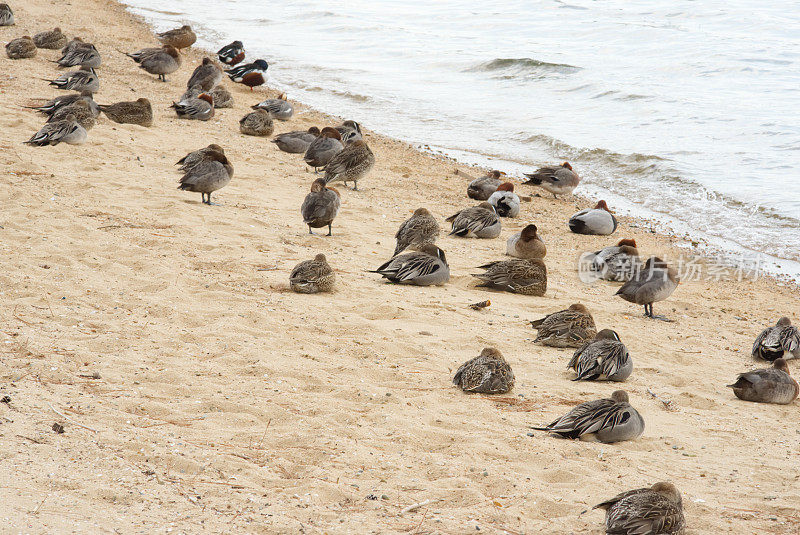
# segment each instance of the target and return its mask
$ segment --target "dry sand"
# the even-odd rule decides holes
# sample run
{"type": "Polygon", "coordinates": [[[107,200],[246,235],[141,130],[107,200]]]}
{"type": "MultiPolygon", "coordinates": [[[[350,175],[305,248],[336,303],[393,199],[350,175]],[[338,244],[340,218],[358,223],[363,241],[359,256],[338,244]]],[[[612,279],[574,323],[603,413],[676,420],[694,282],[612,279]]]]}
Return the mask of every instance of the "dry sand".
{"type": "MultiPolygon", "coordinates": [[[[423,155],[404,143],[368,134],[378,164],[357,193],[341,187],[344,202],[331,238],[308,235],[298,210],[313,178],[297,156],[281,153],[266,139],[240,136],[237,123],[251,105],[275,92],[232,87],[237,104],[207,123],[179,121],[168,108],[202,55],[194,50],[167,85],[141,71],[120,52],[157,44],[148,27],[108,0],[14,2],[18,26],[0,28],[3,41],[55,26],[94,42],[104,56],[99,103],[147,97],[155,104],[156,124],[150,129],[99,120],[85,145],[36,148],[21,144],[41,126],[42,117],[21,107],[30,98],[57,95],[41,78],[53,77],[58,51],[40,50],[35,60],[3,61],[1,145],[0,393],[12,399],[0,405],[0,516],[3,533],[473,533],[601,533],[602,514],[590,506],[622,490],[670,479],[682,492],[691,534],[799,533],[798,404],[774,406],[740,402],[726,386],[741,371],[761,365],[750,361],[749,348],[758,331],[784,313],[797,317],[797,291],[771,281],[688,281],[655,310],[678,320],[670,324],[642,318],[641,309],[612,296],[615,285],[581,285],[576,274],[576,254],[633,236],[644,254],[659,253],[671,258],[688,251],[674,238],[656,235],[640,222],[625,220],[613,238],[571,235],[565,219],[588,201],[535,197],[496,240],[440,239],[454,275],[444,288],[390,286],[369,272],[391,255],[395,228],[418,206],[427,206],[440,220],[471,203],[453,163],[423,155]],[[532,345],[534,333],[526,321],[580,300],[592,310],[598,325],[618,330],[637,366],[625,386],[648,425],[638,441],[610,446],[528,434],[528,426],[545,423],[579,402],[609,395],[618,385],[571,382],[565,367],[571,352],[532,345]],[[549,290],[542,299],[475,290],[473,267],[503,256],[506,238],[530,220],[538,224],[548,245],[549,290]],[[200,205],[200,195],[178,191],[174,161],[211,141],[224,145],[236,170],[232,183],[214,197],[223,206],[200,205]],[[489,344],[498,347],[512,364],[518,383],[510,396],[465,395],[449,384],[455,368],[489,344]],[[287,276],[293,265],[323,251],[338,272],[338,291],[331,295],[297,295],[288,291],[287,276]],[[481,313],[466,305],[489,298],[493,305],[481,313]],[[65,425],[64,435],[50,430],[54,421],[65,425]]],[[[277,124],[278,132],[339,121],[301,107],[293,121],[277,124]]]]}

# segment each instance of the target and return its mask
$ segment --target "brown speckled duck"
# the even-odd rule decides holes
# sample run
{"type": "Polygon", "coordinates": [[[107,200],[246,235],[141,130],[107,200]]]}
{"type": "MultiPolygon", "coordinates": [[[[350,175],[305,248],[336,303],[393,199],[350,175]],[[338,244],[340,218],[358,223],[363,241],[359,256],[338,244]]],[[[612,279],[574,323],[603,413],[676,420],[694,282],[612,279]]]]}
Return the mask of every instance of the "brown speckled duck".
{"type": "Polygon", "coordinates": [[[206,159],[206,157],[209,153],[216,152],[224,154],[224,149],[220,146],[216,144],[209,144],[208,146],[191,152],[176,162],[176,165],[180,165],[180,171],[185,172],[206,159]]]}
{"type": "Polygon", "coordinates": [[[298,293],[309,294],[329,292],[333,289],[335,281],[335,273],[327,262],[325,255],[320,253],[316,255],[314,259],[301,262],[292,270],[290,277],[290,286],[292,290],[298,293]]]}
{"type": "Polygon", "coordinates": [[[602,509],[606,511],[605,518],[605,527],[607,535],[684,535],[686,523],[683,512],[681,495],[675,486],[668,482],[659,482],[648,488],[642,488],[624,492],[595,506],[593,509],[602,509]]]}
{"type": "Polygon", "coordinates": [[[334,156],[325,167],[325,179],[327,183],[342,181],[346,186],[348,182],[353,182],[353,190],[358,190],[358,181],[366,176],[371,170],[375,163],[375,156],[364,140],[359,139],[351,142],[340,152],[334,156]]]}
{"type": "Polygon", "coordinates": [[[789,373],[787,362],[783,358],[779,358],[774,361],[772,368],[756,370],[740,374],[735,383],[727,386],[733,389],[736,396],[740,399],[753,402],[783,404],[789,404],[797,398],[800,391],[798,383],[789,373]]]}
{"type": "Polygon", "coordinates": [[[490,394],[500,394],[508,392],[513,388],[515,380],[513,371],[498,349],[492,347],[488,347],[483,349],[480,355],[466,362],[460,366],[453,378],[453,383],[466,392],[490,394]]]}
{"type": "Polygon", "coordinates": [[[417,208],[411,217],[402,223],[395,236],[396,242],[395,255],[410,247],[415,247],[427,243],[434,243],[438,237],[440,232],[439,226],[434,216],[425,208],[417,208]]]}
{"type": "Polygon", "coordinates": [[[13,60],[23,59],[27,59],[35,57],[37,52],[37,48],[30,36],[24,36],[12,40],[6,44],[6,52],[8,57],[13,60]]]}
{"type": "Polygon", "coordinates": [[[148,99],[143,97],[133,101],[124,101],[109,105],[98,105],[99,109],[113,122],[124,124],[134,124],[147,127],[152,126],[153,122],[153,116],[152,105],[148,99]]]}
{"type": "Polygon", "coordinates": [[[326,226],[329,228],[328,236],[332,236],[332,223],[337,215],[341,205],[340,195],[336,189],[327,187],[324,180],[320,178],[315,180],[312,184],[311,191],[305,198],[301,206],[301,214],[305,223],[309,228],[309,234],[313,234],[312,228],[322,228],[326,226]]]}
{"type": "Polygon", "coordinates": [[[190,47],[196,42],[196,34],[189,25],[184,25],[182,27],[157,34],[158,39],[165,45],[168,45],[178,50],[190,47]]]}
{"type": "Polygon", "coordinates": [[[52,30],[43,31],[38,33],[33,36],[33,40],[37,48],[46,49],[60,49],[66,45],[68,41],[67,37],[62,33],[61,28],[57,27],[52,30]]]}
{"type": "Polygon", "coordinates": [[[230,181],[234,171],[233,167],[223,153],[214,151],[209,151],[203,157],[202,161],[190,168],[183,176],[180,180],[179,189],[194,192],[200,192],[203,204],[211,205],[211,194],[216,191],[226,186],[230,181]]]}
{"type": "Polygon", "coordinates": [[[240,121],[240,130],[242,134],[253,136],[266,137],[272,135],[274,128],[273,120],[269,112],[261,109],[257,109],[245,115],[240,121]]]}
{"type": "Polygon", "coordinates": [[[579,348],[586,342],[593,339],[597,333],[593,317],[584,305],[578,303],[570,305],[567,309],[552,313],[538,320],[530,321],[533,328],[538,330],[538,334],[534,342],[553,347],[565,348],[566,347],[579,348]]]}
{"type": "Polygon", "coordinates": [[[482,281],[478,286],[525,295],[542,296],[546,292],[547,284],[547,271],[544,262],[540,259],[512,259],[492,262],[478,267],[485,269],[484,273],[472,275],[482,281]]]}

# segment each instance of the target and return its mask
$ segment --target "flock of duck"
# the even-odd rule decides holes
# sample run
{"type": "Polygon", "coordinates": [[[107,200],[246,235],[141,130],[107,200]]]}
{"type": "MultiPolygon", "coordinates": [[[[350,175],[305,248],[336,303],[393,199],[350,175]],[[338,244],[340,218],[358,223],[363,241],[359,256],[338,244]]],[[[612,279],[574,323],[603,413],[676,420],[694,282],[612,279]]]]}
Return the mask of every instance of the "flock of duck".
{"type": "MultiPolygon", "coordinates": [[[[33,107],[48,117],[46,125],[26,143],[39,146],[83,142],[101,111],[113,122],[152,126],[152,106],[147,98],[98,106],[93,99],[101,84],[95,70],[103,61],[96,47],[76,37],[70,40],[57,28],[12,40],[5,46],[9,59],[33,58],[38,48],[62,50],[57,66],[79,68],[48,81],[58,89],[75,91],[33,107]]],[[[305,164],[324,174],[314,180],[299,210],[309,231],[327,227],[329,237],[342,202],[340,191],[328,185],[334,182],[352,183],[354,192],[373,167],[376,160],[355,120],[338,125],[279,134],[272,141],[280,151],[302,155],[305,164]]],[[[567,367],[575,372],[574,380],[625,382],[634,371],[632,358],[617,332],[608,328],[597,331],[590,311],[578,302],[530,323],[538,332],[535,342],[546,346],[575,349],[567,367]]],[[[641,262],[635,240],[622,238],[618,243],[581,256],[581,269],[598,279],[623,283],[615,295],[644,308],[646,317],[668,320],[653,314],[653,303],[668,299],[679,283],[676,271],[657,256],[641,262]]],[[[209,120],[216,108],[231,107],[233,98],[221,83],[225,74],[233,81],[251,88],[264,84],[268,63],[261,59],[241,65],[246,53],[240,40],[219,49],[216,61],[207,56],[188,79],[186,92],[172,105],[178,117],[194,120],[209,120]]],[[[398,228],[393,256],[373,271],[393,283],[425,286],[446,284],[451,276],[445,252],[435,244],[441,229],[432,212],[420,207],[398,228]]],[[[800,386],[790,375],[786,360],[800,357],[800,331],[783,317],[775,325],[764,330],[754,341],[752,357],[774,363],[770,368],[741,373],[731,387],[738,398],[748,401],[787,404],[798,397],[800,386]]],[[[615,534],[682,534],[686,528],[680,493],[673,484],[661,481],[650,487],[624,492],[596,506],[606,511],[606,531],[615,534]]],[[[617,390],[610,397],[582,403],[547,425],[532,427],[561,437],[614,443],[639,438],[646,425],[624,390],[617,390]]],[[[505,251],[510,258],[481,265],[477,287],[542,297],[547,289],[546,246],[533,223],[508,238],[505,251]]],[[[502,171],[494,171],[468,182],[466,195],[480,204],[460,210],[446,219],[452,226],[449,235],[458,238],[496,239],[501,235],[502,219],[520,216],[522,201],[502,171]]],[[[211,205],[211,194],[229,183],[234,170],[222,147],[213,143],[180,159],[180,189],[201,193],[201,202],[211,205]]],[[[466,392],[501,395],[514,387],[514,372],[498,349],[489,347],[457,369],[452,382],[466,392]]],[[[180,50],[195,44],[196,36],[189,25],[157,35],[163,46],[147,48],[127,54],[140,68],[163,81],[182,66],[180,50]]],[[[275,120],[287,121],[293,116],[293,107],[283,95],[252,105],[253,111],[240,120],[240,131],[246,135],[272,136],[275,120]]],[[[336,276],[323,253],[297,265],[289,276],[290,288],[301,294],[333,291],[336,276]]],[[[569,163],[539,168],[522,184],[538,187],[556,196],[572,193],[582,180],[569,163]]],[[[575,213],[566,224],[573,233],[607,236],[615,232],[619,223],[604,200],[594,207],[575,213]]],[[[7,4],[0,4],[0,25],[14,25],[14,15],[7,4]]],[[[473,307],[488,306],[488,300],[473,307]]]]}

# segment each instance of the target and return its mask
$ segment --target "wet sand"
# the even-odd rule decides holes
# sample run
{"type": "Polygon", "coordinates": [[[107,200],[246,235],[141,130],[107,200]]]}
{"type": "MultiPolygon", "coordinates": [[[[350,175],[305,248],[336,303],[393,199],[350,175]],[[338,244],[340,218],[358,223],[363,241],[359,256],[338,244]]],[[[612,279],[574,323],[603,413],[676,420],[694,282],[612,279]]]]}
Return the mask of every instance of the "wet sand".
{"type": "MultiPolygon", "coordinates": [[[[281,153],[266,139],[239,135],[238,121],[254,103],[277,93],[265,88],[254,91],[226,82],[237,102],[207,123],[178,120],[169,108],[203,54],[194,49],[164,85],[120,53],[158,44],[147,26],[108,0],[73,0],[67,10],[43,0],[14,3],[17,26],[0,28],[3,41],[59,25],[65,32],[95,42],[102,55],[100,104],[149,97],[156,113],[153,128],[116,124],[101,116],[84,145],[37,148],[23,145],[44,120],[23,106],[32,98],[59,94],[39,78],[55,77],[58,51],[40,50],[34,60],[3,60],[1,155],[0,393],[12,399],[0,405],[0,516],[9,532],[67,533],[469,533],[602,533],[602,514],[590,507],[620,491],[670,479],[682,492],[690,533],[797,533],[799,525],[797,402],[786,407],[739,402],[727,387],[739,372],[765,365],[750,361],[750,344],[763,327],[797,311],[797,290],[770,280],[687,280],[655,311],[677,320],[670,324],[642,318],[642,309],[614,297],[616,284],[582,285],[576,271],[577,255],[632,236],[642,252],[672,259],[692,253],[689,243],[651,232],[647,223],[625,219],[609,238],[570,234],[565,221],[590,201],[535,196],[495,241],[439,238],[453,271],[449,285],[435,288],[393,287],[368,272],[391,256],[397,225],[423,205],[440,220],[473,203],[465,195],[467,180],[452,171],[480,173],[422,153],[404,143],[367,133],[378,164],[357,193],[339,186],[344,201],[331,238],[308,235],[298,209],[314,177],[297,156],[281,153]],[[620,385],[572,382],[566,366],[572,351],[535,346],[528,321],[580,301],[593,312],[598,328],[615,328],[630,350],[636,369],[624,387],[648,425],[640,440],[614,445],[566,441],[528,430],[565,412],[576,403],[608,395],[620,385]],[[503,257],[506,239],[530,221],[538,225],[548,247],[549,286],[545,297],[517,296],[475,289],[475,266],[503,257]],[[190,151],[213,142],[223,145],[236,170],[232,183],[213,197],[221,206],[202,206],[199,195],[178,191],[174,162],[190,151]],[[464,395],[449,383],[457,367],[489,344],[500,349],[515,370],[516,388],[507,396],[464,395]],[[288,271],[322,251],[337,272],[338,290],[330,295],[297,295],[288,290],[288,271]],[[479,313],[467,305],[489,298],[492,306],[479,313]],[[64,435],[50,430],[54,422],[64,423],[64,435]]],[[[290,122],[276,122],[276,133],[341,121],[299,106],[290,122]]]]}

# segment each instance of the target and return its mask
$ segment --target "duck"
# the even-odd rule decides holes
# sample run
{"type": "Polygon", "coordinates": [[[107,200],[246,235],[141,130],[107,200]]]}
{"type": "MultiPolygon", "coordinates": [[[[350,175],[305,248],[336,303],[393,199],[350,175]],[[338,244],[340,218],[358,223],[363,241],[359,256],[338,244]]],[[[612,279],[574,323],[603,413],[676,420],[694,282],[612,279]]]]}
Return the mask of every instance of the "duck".
{"type": "Polygon", "coordinates": [[[494,207],[498,216],[513,218],[519,216],[520,206],[520,199],[514,191],[514,184],[506,182],[499,186],[495,192],[491,194],[487,202],[494,207]]]}
{"type": "Polygon", "coordinates": [[[310,193],[305,198],[301,206],[301,214],[305,223],[309,229],[309,234],[314,234],[311,228],[322,228],[326,226],[329,228],[328,236],[332,236],[332,223],[337,215],[341,205],[340,194],[335,188],[328,188],[325,183],[324,179],[318,178],[312,184],[310,193]]]}
{"type": "Polygon", "coordinates": [[[60,59],[55,62],[62,67],[70,67],[77,66],[95,68],[99,67],[102,63],[102,58],[98,51],[92,43],[86,43],[82,45],[76,46],[64,53],[60,59]]]}
{"type": "Polygon", "coordinates": [[[538,186],[553,194],[554,198],[560,195],[572,193],[579,184],[581,179],[568,162],[564,162],[561,166],[547,166],[539,168],[533,173],[524,175],[530,179],[522,184],[538,186]]]}
{"type": "Polygon", "coordinates": [[[107,105],[99,105],[99,109],[113,122],[125,124],[134,124],[146,127],[152,126],[153,122],[153,114],[151,102],[146,98],[140,98],[134,101],[125,101],[107,105]]]}
{"type": "Polygon", "coordinates": [[[182,60],[178,51],[175,47],[166,44],[161,51],[149,54],[139,60],[139,67],[147,72],[151,74],[157,75],[159,80],[163,82],[167,82],[166,75],[175,72],[180,68],[182,60]]]}
{"type": "Polygon", "coordinates": [[[612,443],[635,439],[642,435],[645,425],[643,418],[629,403],[629,396],[623,389],[612,392],[611,398],[605,398],[591,401],[580,404],[564,415],[544,427],[532,427],[532,429],[549,432],[568,439],[595,440],[605,443],[612,443]]]}
{"type": "Polygon", "coordinates": [[[600,200],[594,208],[582,210],[572,215],[569,220],[569,227],[572,232],[577,234],[592,235],[610,235],[616,230],[618,223],[616,219],[604,200],[600,200]]]}
{"type": "Polygon", "coordinates": [[[443,285],[450,279],[450,270],[443,250],[431,243],[421,245],[414,250],[393,257],[371,273],[378,273],[393,283],[422,286],[443,285]]]}
{"type": "Polygon", "coordinates": [[[498,170],[492,170],[486,175],[473,180],[469,183],[467,190],[467,194],[469,198],[481,201],[486,201],[497,189],[503,182],[500,178],[506,174],[498,170]]]}
{"type": "Polygon", "coordinates": [[[501,394],[506,393],[513,389],[515,381],[512,369],[499,350],[493,347],[487,347],[482,350],[479,356],[471,359],[460,366],[453,378],[453,383],[467,393],[501,394]]]}
{"type": "Polygon", "coordinates": [[[595,337],[576,350],[567,367],[574,370],[578,375],[572,381],[585,380],[596,380],[600,379],[609,381],[620,382],[625,381],[631,374],[633,370],[633,363],[628,351],[616,332],[610,329],[602,329],[595,337]]]}
{"type": "Polygon", "coordinates": [[[304,158],[305,163],[314,168],[316,173],[317,168],[324,167],[337,154],[342,151],[344,147],[341,141],[341,137],[338,131],[330,127],[324,127],[320,132],[317,138],[311,142],[305,153],[304,158]]]}
{"type": "Polygon", "coordinates": [[[70,51],[76,48],[87,45],[92,43],[87,43],[82,40],[82,38],[76,36],[72,40],[68,41],[66,45],[61,49],[62,56],[66,54],[70,51]]]}
{"type": "Polygon", "coordinates": [[[214,116],[213,98],[208,93],[201,93],[197,98],[193,98],[180,102],[173,102],[171,107],[174,108],[178,117],[186,119],[208,121],[214,116]]]}
{"type": "Polygon", "coordinates": [[[395,235],[396,241],[395,256],[410,247],[416,247],[425,243],[435,243],[440,233],[440,228],[434,216],[426,208],[422,207],[417,209],[413,212],[412,216],[403,222],[395,235]]]}
{"type": "Polygon", "coordinates": [[[47,122],[52,123],[64,120],[70,116],[74,117],[75,121],[88,132],[95,125],[96,119],[95,109],[85,100],[80,99],[67,106],[63,107],[48,117],[47,122]]]}
{"type": "Polygon", "coordinates": [[[595,337],[597,333],[593,317],[585,305],[578,303],[570,305],[567,309],[549,314],[543,318],[530,322],[533,328],[537,330],[538,334],[534,342],[547,346],[561,348],[579,348],[595,337]]]}
{"type": "Polygon", "coordinates": [[[184,25],[182,27],[157,34],[158,39],[164,45],[168,45],[178,50],[190,47],[195,43],[197,38],[190,25],[184,25]]]}
{"type": "Polygon", "coordinates": [[[221,69],[208,57],[204,57],[201,64],[196,67],[189,79],[187,83],[187,88],[197,86],[203,91],[209,91],[218,85],[222,81],[223,73],[221,69]]]}
{"type": "Polygon", "coordinates": [[[626,282],[635,276],[636,272],[642,267],[635,239],[622,239],[614,246],[610,246],[594,252],[582,254],[579,261],[580,273],[584,282],[591,282],[598,279],[622,282],[626,282]]]}
{"type": "Polygon", "coordinates": [[[507,245],[506,254],[513,257],[526,259],[545,258],[547,250],[545,244],[538,234],[538,229],[536,225],[532,224],[528,224],[521,231],[514,234],[507,239],[507,245]]]}
{"type": "Polygon", "coordinates": [[[302,131],[294,131],[283,133],[278,135],[271,141],[276,144],[280,151],[294,154],[305,153],[308,149],[310,145],[320,134],[320,130],[315,126],[311,126],[308,130],[302,131]]]}
{"type": "Polygon", "coordinates": [[[226,71],[226,73],[233,82],[240,83],[249,87],[251,91],[257,86],[265,84],[265,75],[269,66],[267,62],[263,59],[259,59],[254,62],[235,67],[226,71]]]}
{"type": "Polygon", "coordinates": [[[593,507],[605,510],[605,529],[607,534],[622,535],[684,535],[686,526],[680,492],[671,482],[658,482],[650,487],[631,490],[617,495],[593,507]]]}
{"type": "Polygon", "coordinates": [[[371,170],[375,163],[375,156],[364,140],[360,139],[351,142],[346,145],[343,150],[334,155],[325,166],[325,179],[327,183],[342,181],[346,187],[347,182],[354,182],[353,190],[358,191],[358,181],[366,176],[371,170]]]}
{"type": "Polygon", "coordinates": [[[644,265],[643,269],[637,272],[635,276],[618,289],[615,295],[619,295],[622,299],[635,304],[643,305],[645,309],[645,316],[649,318],[671,321],[661,316],[653,316],[653,303],[667,299],[674,291],[679,283],[677,272],[658,257],[650,257],[644,265]]]}
{"type": "Polygon", "coordinates": [[[44,49],[60,49],[66,45],[68,41],[67,37],[62,33],[61,28],[57,27],[52,30],[43,31],[38,33],[33,36],[33,41],[37,48],[44,49]]]}
{"type": "Polygon", "coordinates": [[[540,259],[516,259],[496,261],[478,267],[486,272],[472,275],[482,281],[476,286],[500,290],[523,295],[541,296],[545,294],[547,286],[547,275],[545,263],[540,259]]]}
{"type": "Polygon", "coordinates": [[[795,379],[790,375],[787,361],[781,357],[774,360],[772,368],[760,369],[739,374],[736,383],[727,386],[732,388],[737,398],[747,401],[763,403],[788,404],[795,400],[800,392],[800,387],[795,379]]]}
{"type": "Polygon", "coordinates": [[[783,317],[778,320],[775,326],[769,327],[762,331],[756,339],[753,345],[751,353],[754,358],[762,359],[768,361],[773,361],[779,358],[783,358],[787,360],[794,358],[800,358],[800,330],[796,327],[792,325],[791,320],[787,317],[783,317]]]}
{"type": "Polygon", "coordinates": [[[178,189],[201,193],[202,204],[212,205],[211,194],[227,185],[231,180],[234,170],[224,153],[215,151],[208,151],[203,157],[201,161],[190,168],[182,177],[178,189]]]}
{"type": "Polygon", "coordinates": [[[216,152],[220,153],[224,155],[224,149],[220,146],[216,144],[209,144],[208,146],[191,152],[176,162],[176,165],[180,165],[179,171],[185,172],[204,160],[209,153],[216,152]]]}
{"type": "Polygon", "coordinates": [[[247,114],[239,121],[241,133],[252,136],[269,137],[274,131],[274,127],[272,118],[268,111],[258,109],[247,114]]]}
{"type": "Polygon", "coordinates": [[[329,292],[333,290],[336,276],[334,272],[328,263],[325,255],[320,253],[315,256],[313,260],[308,260],[301,262],[295,266],[290,275],[290,286],[293,291],[304,294],[311,294],[329,292]]]}
{"type": "Polygon", "coordinates": [[[124,53],[129,57],[134,60],[135,63],[140,64],[142,60],[154,54],[165,51],[165,46],[159,47],[152,47],[144,48],[132,53],[124,53]]]}
{"type": "Polygon", "coordinates": [[[232,108],[234,105],[234,101],[233,96],[228,89],[222,85],[218,85],[211,89],[209,93],[213,100],[215,108],[232,108]]]}
{"type": "Polygon", "coordinates": [[[100,85],[99,79],[93,68],[87,67],[82,67],[76,71],[70,71],[63,74],[55,80],[45,80],[58,89],[65,90],[71,90],[83,93],[88,93],[92,94],[99,91],[100,85]]]}
{"type": "Polygon", "coordinates": [[[87,132],[77,121],[74,115],[68,115],[65,119],[47,123],[29,140],[23,143],[35,146],[40,146],[57,145],[62,142],[70,144],[80,144],[85,142],[88,136],[87,132]]]}
{"type": "Polygon", "coordinates": [[[245,52],[242,41],[237,40],[223,47],[217,52],[217,56],[220,62],[227,65],[232,66],[236,65],[245,59],[245,52]]]}
{"type": "Polygon", "coordinates": [[[26,108],[35,110],[45,115],[50,116],[58,110],[75,102],[78,100],[86,100],[93,109],[93,112],[97,115],[99,111],[95,102],[92,97],[92,93],[84,91],[80,93],[74,93],[57,97],[39,105],[26,106],[26,108]]]}
{"type": "Polygon", "coordinates": [[[272,99],[267,99],[253,106],[252,109],[262,109],[270,113],[274,119],[285,121],[290,119],[293,115],[294,110],[292,104],[287,101],[287,97],[285,93],[281,93],[278,98],[272,99]]]}
{"type": "Polygon", "coordinates": [[[35,57],[37,52],[37,48],[30,36],[24,36],[12,40],[6,44],[6,52],[8,57],[13,60],[22,59],[27,59],[35,57]]]}
{"type": "Polygon", "coordinates": [[[13,12],[9,5],[6,3],[0,3],[0,26],[11,26],[15,24],[15,20],[13,12]]]}
{"type": "Polygon", "coordinates": [[[352,120],[345,120],[340,126],[335,127],[340,134],[344,143],[346,143],[357,140],[362,139],[362,134],[360,124],[352,120]]]}
{"type": "Polygon", "coordinates": [[[483,202],[477,206],[462,210],[445,220],[452,223],[452,229],[449,235],[453,235],[466,238],[473,238],[492,239],[498,237],[501,231],[501,223],[494,209],[494,207],[486,202],[483,202]]]}

